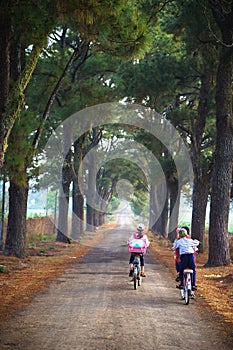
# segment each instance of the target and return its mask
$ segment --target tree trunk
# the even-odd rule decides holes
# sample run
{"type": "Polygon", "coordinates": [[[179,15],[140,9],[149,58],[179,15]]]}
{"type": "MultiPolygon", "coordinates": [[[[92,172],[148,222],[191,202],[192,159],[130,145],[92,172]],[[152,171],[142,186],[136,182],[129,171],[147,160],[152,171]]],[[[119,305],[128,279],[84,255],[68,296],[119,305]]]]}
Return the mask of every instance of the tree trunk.
{"type": "MultiPolygon", "coordinates": [[[[4,127],[4,116],[8,102],[9,94],[10,69],[10,38],[12,30],[10,16],[7,11],[2,9],[0,12],[0,33],[1,31],[0,40],[0,48],[1,46],[0,55],[0,82],[1,80],[0,89],[0,169],[3,165],[4,156],[5,152],[5,135],[6,131],[4,127]]],[[[5,5],[0,5],[3,6],[5,5]]]]}
{"type": "Polygon", "coordinates": [[[88,159],[88,166],[87,185],[85,193],[86,195],[86,227],[87,231],[94,232],[96,228],[95,227],[95,215],[98,215],[96,211],[96,184],[97,176],[95,166],[96,163],[95,154],[93,150],[95,146],[97,146],[102,136],[102,132],[101,128],[97,127],[91,129],[89,133],[90,142],[91,141],[84,151],[85,154],[87,154],[86,159],[88,159]]]}
{"type": "MultiPolygon", "coordinates": [[[[107,216],[108,204],[106,202],[103,202],[101,206],[101,213],[99,215],[99,225],[101,225],[105,224],[107,220],[107,216]]],[[[105,201],[109,201],[107,202],[109,203],[110,198],[108,197],[109,198],[104,198],[105,201]]]]}
{"type": "Polygon", "coordinates": [[[72,178],[72,168],[71,161],[72,157],[71,144],[71,130],[70,126],[64,126],[63,135],[64,146],[64,150],[69,150],[67,154],[64,154],[64,163],[62,169],[62,176],[60,189],[59,194],[59,208],[58,225],[57,236],[56,240],[60,242],[70,243],[68,236],[68,221],[69,199],[69,194],[70,186],[72,178]]]}
{"type": "Polygon", "coordinates": [[[72,208],[73,208],[72,213],[72,224],[71,237],[77,240],[84,231],[84,198],[80,188],[80,186],[84,186],[79,182],[83,180],[82,165],[82,161],[84,141],[84,137],[80,137],[74,144],[74,167],[75,175],[73,179],[73,186],[72,197],[73,201],[72,208]]]}
{"type": "Polygon", "coordinates": [[[73,186],[72,197],[73,201],[72,208],[72,224],[71,237],[76,240],[78,240],[80,236],[84,233],[84,199],[82,193],[80,192],[80,188],[78,183],[77,180],[73,180],[73,186]]]}
{"type": "Polygon", "coordinates": [[[149,212],[149,230],[154,233],[155,233],[155,229],[154,227],[156,219],[155,206],[156,199],[155,196],[156,190],[156,186],[154,182],[153,181],[150,185],[150,189],[149,193],[150,197],[149,201],[150,205],[149,212]]]}
{"type": "Polygon", "coordinates": [[[96,226],[100,226],[104,224],[106,222],[107,212],[107,203],[109,200],[109,198],[103,198],[103,201],[100,206],[100,211],[98,211],[97,210],[96,215],[98,218],[98,224],[96,224],[96,226]]]}
{"type": "MultiPolygon", "coordinates": [[[[21,111],[24,106],[25,99],[24,94],[26,88],[31,78],[31,76],[35,68],[38,59],[42,49],[40,46],[35,45],[27,61],[27,64],[19,78],[14,84],[10,91],[8,96],[7,105],[6,109],[4,113],[0,115],[0,168],[2,168],[7,147],[8,138],[15,122],[21,111]]],[[[5,67],[5,62],[0,62],[0,66],[5,67]]],[[[6,91],[7,87],[2,87],[6,91]]]]}
{"type": "Polygon", "coordinates": [[[170,209],[169,222],[168,239],[172,242],[175,240],[176,236],[176,229],[178,225],[179,215],[180,200],[181,194],[181,190],[179,186],[178,187],[178,182],[173,180],[173,183],[169,185],[170,201],[170,209]]]}
{"type": "Polygon", "coordinates": [[[4,171],[3,176],[2,193],[2,199],[1,212],[1,216],[0,233],[0,250],[4,249],[3,248],[3,234],[5,218],[5,194],[6,180],[6,176],[4,171]]]}
{"type": "MultiPolygon", "coordinates": [[[[212,6],[213,13],[222,33],[222,47],[220,55],[217,77],[216,98],[216,120],[217,132],[216,147],[214,157],[214,165],[212,183],[210,214],[209,243],[209,254],[207,266],[221,266],[230,264],[229,244],[228,235],[228,223],[230,196],[230,192],[232,177],[233,151],[233,131],[232,100],[233,57],[232,41],[233,35],[233,12],[225,13],[223,8],[221,8],[221,2],[218,1],[218,6],[212,6]]],[[[210,3],[214,4],[211,0],[210,3]]]]}
{"type": "Polygon", "coordinates": [[[165,183],[163,183],[157,187],[157,195],[159,203],[164,202],[163,204],[163,208],[159,207],[160,215],[155,225],[156,230],[159,234],[165,238],[167,237],[167,233],[168,217],[168,198],[167,187],[165,183]],[[166,200],[161,200],[161,198],[166,200]]]}
{"type": "Polygon", "coordinates": [[[96,186],[95,175],[95,157],[94,153],[90,151],[88,154],[88,166],[89,164],[88,170],[87,189],[86,194],[86,198],[87,202],[86,207],[87,211],[86,212],[86,230],[92,232],[96,231],[95,230],[95,190],[96,186]]]}
{"type": "MultiPolygon", "coordinates": [[[[210,166],[211,166],[205,158],[201,159],[202,155],[202,143],[205,130],[206,121],[206,117],[208,113],[208,99],[210,94],[210,90],[212,78],[212,74],[210,69],[209,64],[205,63],[203,66],[203,73],[201,79],[201,86],[199,100],[198,111],[196,120],[193,126],[193,141],[191,146],[192,148],[192,158],[194,175],[193,196],[192,225],[191,223],[192,231],[192,238],[196,238],[202,243],[199,247],[199,251],[203,253],[204,247],[204,239],[205,227],[206,209],[207,203],[209,190],[210,170],[210,166]]],[[[205,54],[203,54],[204,60],[205,58],[205,54]]]]}
{"type": "Polygon", "coordinates": [[[203,253],[204,247],[204,238],[205,228],[206,210],[208,198],[209,190],[209,183],[203,183],[199,180],[194,180],[193,197],[192,223],[191,228],[192,226],[192,237],[193,239],[197,239],[202,243],[199,247],[199,252],[203,253]]]}
{"type": "MultiPolygon", "coordinates": [[[[100,185],[97,190],[98,195],[96,201],[96,206],[97,208],[95,217],[96,219],[96,226],[100,226],[104,224],[106,222],[107,218],[107,212],[109,203],[112,197],[113,191],[115,190],[117,182],[118,176],[113,178],[112,182],[110,187],[104,188],[100,185]]],[[[100,181],[100,172],[98,172],[97,177],[97,183],[99,179],[100,181]]]]}
{"type": "Polygon", "coordinates": [[[25,256],[25,246],[26,224],[27,205],[28,193],[28,186],[18,185],[12,181],[10,181],[9,196],[9,214],[8,219],[7,234],[4,252],[5,255],[13,255],[21,258],[25,256]]]}
{"type": "MultiPolygon", "coordinates": [[[[9,175],[10,182],[9,195],[9,210],[6,242],[4,251],[6,255],[14,255],[18,257],[24,257],[25,255],[26,222],[28,193],[28,181],[27,168],[25,160],[26,156],[22,159],[22,154],[26,154],[24,145],[21,143],[25,136],[24,130],[23,129],[19,131],[16,127],[11,131],[11,138],[9,138],[9,158],[11,159],[13,153],[14,159],[13,163],[9,161],[6,165],[9,175]]],[[[25,64],[25,53],[22,49],[18,35],[13,33],[11,38],[10,61],[10,76],[11,80],[17,87],[17,83],[22,76],[22,70],[25,64]]],[[[9,132],[7,132],[5,140],[7,140],[9,132]]],[[[6,123],[5,127],[8,128],[9,124],[6,123]]],[[[24,99],[24,95],[22,94],[21,98],[24,99]]],[[[9,104],[11,104],[11,100],[9,100],[9,104]]],[[[18,114],[21,112],[18,109],[18,114]]],[[[13,127],[13,123],[11,128],[13,127]]]]}
{"type": "Polygon", "coordinates": [[[94,223],[95,227],[101,226],[100,225],[100,215],[99,211],[95,210],[94,217],[94,223]]]}
{"type": "Polygon", "coordinates": [[[161,235],[165,237],[167,233],[168,210],[167,190],[166,185],[167,184],[163,183],[158,185],[152,184],[151,183],[150,196],[150,210],[149,229],[153,232],[161,235]],[[163,203],[163,207],[161,206],[163,203]]]}

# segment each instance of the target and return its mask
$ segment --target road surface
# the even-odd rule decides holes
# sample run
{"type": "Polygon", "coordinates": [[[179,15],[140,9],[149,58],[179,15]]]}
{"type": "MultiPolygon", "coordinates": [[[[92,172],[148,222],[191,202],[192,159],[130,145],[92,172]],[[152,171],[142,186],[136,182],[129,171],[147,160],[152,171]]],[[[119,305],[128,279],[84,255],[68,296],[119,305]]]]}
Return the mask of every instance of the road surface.
{"type": "Polygon", "coordinates": [[[95,248],[78,263],[74,263],[70,268],[44,291],[36,296],[30,305],[19,310],[0,327],[0,349],[29,350],[123,350],[166,350],[194,349],[199,350],[232,350],[232,347],[223,344],[222,335],[218,330],[198,313],[197,301],[192,301],[187,307],[179,298],[179,291],[174,288],[175,282],[159,263],[153,260],[149,253],[146,256],[146,270],[148,277],[144,278],[142,286],[135,291],[133,285],[128,276],[128,255],[126,242],[129,235],[134,229],[127,208],[123,208],[119,213],[118,226],[107,234],[101,245],[95,248]]]}

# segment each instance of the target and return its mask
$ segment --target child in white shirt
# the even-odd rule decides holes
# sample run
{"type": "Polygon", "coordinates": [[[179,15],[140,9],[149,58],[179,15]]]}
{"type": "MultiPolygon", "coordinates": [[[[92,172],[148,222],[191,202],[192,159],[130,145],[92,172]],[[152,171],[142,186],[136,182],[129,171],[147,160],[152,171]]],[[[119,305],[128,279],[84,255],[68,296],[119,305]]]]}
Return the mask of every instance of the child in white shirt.
{"type": "Polygon", "coordinates": [[[187,232],[186,230],[182,228],[179,232],[179,236],[180,238],[174,242],[174,247],[173,245],[174,250],[179,249],[180,261],[179,270],[179,274],[180,284],[178,288],[182,289],[184,285],[183,282],[183,271],[185,268],[189,268],[193,270],[193,277],[192,286],[193,290],[196,290],[196,268],[194,255],[195,249],[200,243],[199,241],[195,239],[195,240],[192,239],[187,237],[187,232]]]}

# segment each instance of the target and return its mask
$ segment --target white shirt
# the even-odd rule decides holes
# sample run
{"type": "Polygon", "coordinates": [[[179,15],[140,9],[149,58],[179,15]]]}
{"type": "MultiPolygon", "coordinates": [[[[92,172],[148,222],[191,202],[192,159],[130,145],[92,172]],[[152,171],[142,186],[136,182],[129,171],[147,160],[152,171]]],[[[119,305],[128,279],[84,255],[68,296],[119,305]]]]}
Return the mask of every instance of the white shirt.
{"type": "Polygon", "coordinates": [[[183,237],[175,241],[173,247],[175,249],[179,248],[179,253],[180,255],[185,254],[190,254],[194,253],[195,249],[199,244],[200,242],[197,240],[196,239],[194,240],[190,238],[183,237]]]}

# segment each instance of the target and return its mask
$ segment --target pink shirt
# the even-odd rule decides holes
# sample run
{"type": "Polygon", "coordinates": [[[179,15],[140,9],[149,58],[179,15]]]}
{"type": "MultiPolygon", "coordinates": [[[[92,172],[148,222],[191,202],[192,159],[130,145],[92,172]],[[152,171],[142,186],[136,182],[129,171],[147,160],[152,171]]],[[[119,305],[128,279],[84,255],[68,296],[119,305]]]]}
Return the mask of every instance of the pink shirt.
{"type": "Polygon", "coordinates": [[[141,237],[140,234],[141,233],[136,232],[132,234],[131,239],[140,239],[144,241],[147,248],[148,246],[149,248],[150,242],[148,238],[147,235],[143,234],[142,235],[141,237]]]}

